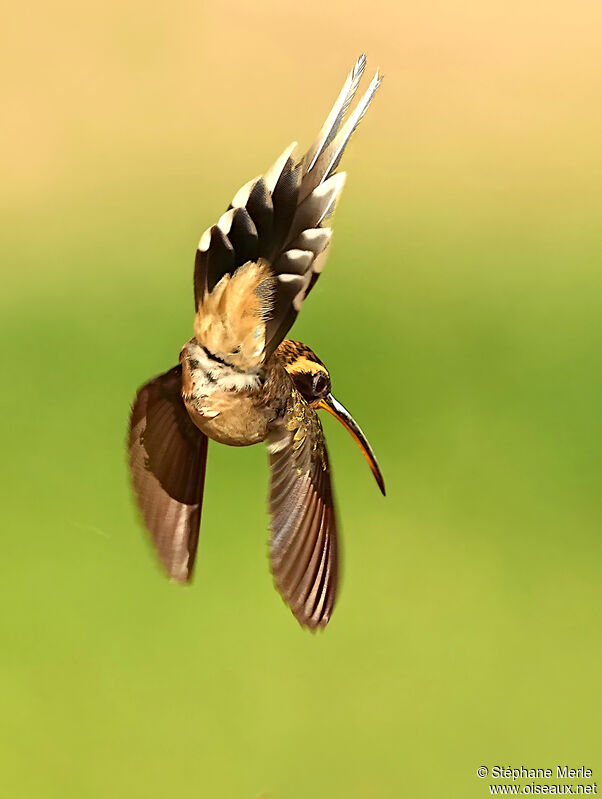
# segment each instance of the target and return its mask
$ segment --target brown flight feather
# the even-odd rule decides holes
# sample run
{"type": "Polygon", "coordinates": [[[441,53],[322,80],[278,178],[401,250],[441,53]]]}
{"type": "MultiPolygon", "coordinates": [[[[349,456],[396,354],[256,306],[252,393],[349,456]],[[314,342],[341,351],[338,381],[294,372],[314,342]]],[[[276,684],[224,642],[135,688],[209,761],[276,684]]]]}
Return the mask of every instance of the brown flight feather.
{"type": "Polygon", "coordinates": [[[268,449],[271,478],[269,501],[272,517],[270,547],[270,555],[275,584],[299,623],[312,629],[326,625],[332,613],[337,593],[339,560],[336,517],[327,452],[322,427],[316,413],[296,390],[292,389],[291,402],[282,423],[273,430],[268,439],[268,449]]]}
{"type": "Polygon", "coordinates": [[[181,399],[182,371],[179,365],[147,383],[138,391],[132,407],[128,442],[129,462],[136,499],[161,561],[169,576],[183,583],[191,578],[196,553],[201,515],[208,439],[192,422],[181,399]]]}

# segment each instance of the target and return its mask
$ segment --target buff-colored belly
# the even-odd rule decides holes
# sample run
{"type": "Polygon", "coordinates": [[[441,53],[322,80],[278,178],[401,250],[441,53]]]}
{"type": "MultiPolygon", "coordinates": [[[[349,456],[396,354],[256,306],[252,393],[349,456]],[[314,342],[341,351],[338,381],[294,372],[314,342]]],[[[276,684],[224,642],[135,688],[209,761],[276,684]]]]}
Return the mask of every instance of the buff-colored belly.
{"type": "Polygon", "coordinates": [[[268,412],[257,396],[236,392],[226,392],[204,398],[202,407],[197,403],[186,402],[189,414],[197,427],[210,438],[220,443],[232,446],[248,446],[265,440],[267,434],[268,412]]]}

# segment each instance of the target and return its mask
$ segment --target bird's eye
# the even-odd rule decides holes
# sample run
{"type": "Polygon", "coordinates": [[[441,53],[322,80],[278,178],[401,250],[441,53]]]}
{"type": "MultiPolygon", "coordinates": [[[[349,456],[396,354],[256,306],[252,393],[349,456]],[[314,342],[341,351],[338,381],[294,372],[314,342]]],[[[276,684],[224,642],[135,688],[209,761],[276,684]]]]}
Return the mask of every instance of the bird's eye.
{"type": "Polygon", "coordinates": [[[317,373],[319,374],[314,375],[313,382],[313,393],[315,397],[321,397],[328,393],[329,387],[327,378],[321,373],[317,373]]]}

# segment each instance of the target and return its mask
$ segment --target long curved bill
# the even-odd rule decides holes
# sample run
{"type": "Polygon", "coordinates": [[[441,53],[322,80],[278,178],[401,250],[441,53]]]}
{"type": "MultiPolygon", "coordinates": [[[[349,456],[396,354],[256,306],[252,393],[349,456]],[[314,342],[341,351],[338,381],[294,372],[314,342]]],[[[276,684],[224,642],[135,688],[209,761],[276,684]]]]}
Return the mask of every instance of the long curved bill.
{"type": "Polygon", "coordinates": [[[363,432],[351,415],[342,404],[335,399],[332,394],[329,394],[320,400],[318,407],[327,411],[340,421],[350,433],[360,448],[364,456],[368,462],[379,487],[383,495],[385,495],[385,486],[383,477],[379,466],[373,451],[363,432]]]}

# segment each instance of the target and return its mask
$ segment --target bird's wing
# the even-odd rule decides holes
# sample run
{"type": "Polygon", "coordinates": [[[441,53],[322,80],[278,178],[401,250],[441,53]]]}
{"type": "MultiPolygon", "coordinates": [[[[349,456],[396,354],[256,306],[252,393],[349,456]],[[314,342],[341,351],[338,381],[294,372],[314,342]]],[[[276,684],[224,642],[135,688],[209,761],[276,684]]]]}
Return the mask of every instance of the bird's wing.
{"type": "Polygon", "coordinates": [[[338,98],[316,140],[303,157],[298,160],[293,157],[294,144],[287,148],[265,175],[250,181],[237,192],[230,206],[217,223],[202,234],[196,255],[194,284],[197,319],[195,333],[202,344],[209,345],[201,339],[211,331],[213,347],[223,343],[220,353],[228,361],[233,339],[252,335],[254,347],[245,350],[255,353],[255,361],[247,363],[243,357],[232,361],[238,368],[256,364],[269,357],[292,326],[304,300],[316,281],[325,263],[332,232],[327,222],[333,211],[344,184],[345,173],[336,173],[343,152],[353,132],[365,113],[381,81],[378,72],[352,112],[348,113],[365,67],[365,57],[361,55],[350,73],[338,98]],[[251,333],[245,328],[233,334],[229,305],[241,310],[240,295],[245,292],[259,295],[260,301],[252,300],[244,311],[257,321],[251,333]],[[248,266],[236,289],[224,285],[232,280],[243,265],[248,266]],[[220,340],[219,325],[215,324],[216,313],[231,320],[221,325],[227,331],[220,340]],[[218,286],[219,303],[207,301],[218,286]],[[257,268],[248,269],[249,261],[257,268]]]}
{"type": "Polygon", "coordinates": [[[294,389],[293,399],[284,418],[270,433],[267,445],[271,477],[269,499],[271,517],[270,559],[276,586],[301,625],[314,629],[326,625],[332,613],[337,592],[339,560],[336,517],[327,452],[322,427],[315,412],[294,389]]]}
{"type": "Polygon", "coordinates": [[[178,581],[185,582],[191,578],[197,546],[201,515],[207,452],[207,438],[193,423],[189,417],[181,396],[181,365],[172,369],[148,382],[138,390],[131,412],[128,444],[129,462],[136,499],[161,561],[169,576],[178,581]]]}

